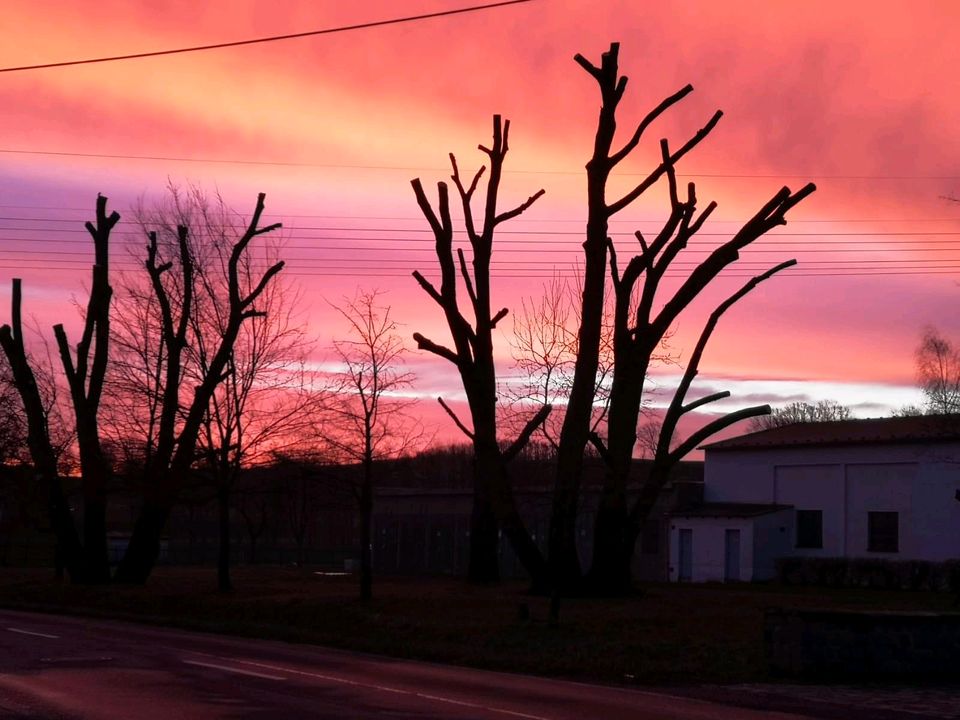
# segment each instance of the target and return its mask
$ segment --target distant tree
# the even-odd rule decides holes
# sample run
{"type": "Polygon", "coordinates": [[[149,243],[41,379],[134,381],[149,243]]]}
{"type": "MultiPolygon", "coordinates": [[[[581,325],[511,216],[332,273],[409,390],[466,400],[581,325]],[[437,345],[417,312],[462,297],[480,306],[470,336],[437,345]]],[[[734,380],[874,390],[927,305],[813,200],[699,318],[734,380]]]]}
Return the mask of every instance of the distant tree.
{"type": "MultiPolygon", "coordinates": [[[[544,284],[541,295],[522,298],[521,306],[513,315],[513,329],[511,347],[516,376],[505,388],[504,394],[511,402],[505,409],[505,423],[515,425],[518,432],[528,418],[530,406],[552,405],[554,409],[537,430],[556,455],[565,414],[564,409],[571,390],[578,351],[578,333],[581,289],[577,282],[557,275],[544,284]]],[[[594,393],[594,408],[590,432],[600,432],[608,409],[609,381],[612,374],[613,354],[612,309],[606,307],[602,323],[598,367],[594,393]]]]}
{"type": "Polygon", "coordinates": [[[413,383],[414,375],[404,368],[405,347],[398,333],[398,325],[391,317],[391,307],[382,304],[380,292],[359,290],[352,298],[346,298],[334,307],[347,322],[349,337],[334,341],[334,352],[342,366],[329,407],[329,420],[324,430],[325,437],[343,459],[360,464],[361,476],[355,488],[360,518],[360,594],[362,600],[370,600],[372,596],[372,521],[375,479],[375,462],[405,455],[414,450],[422,434],[421,427],[409,413],[414,400],[403,394],[413,383]]]}
{"type": "Polygon", "coordinates": [[[925,397],[924,410],[930,414],[950,414],[960,412],[960,350],[949,340],[944,337],[933,327],[927,327],[924,331],[920,344],[916,351],[916,367],[918,383],[925,397]]]}
{"type": "Polygon", "coordinates": [[[852,417],[851,409],[833,400],[822,400],[815,403],[810,403],[799,401],[777,408],[773,408],[770,414],[753,418],[750,425],[750,431],[756,431],[770,429],[798,423],[833,421],[846,420],[852,417]]]}
{"type": "Polygon", "coordinates": [[[503,448],[498,433],[497,401],[498,391],[493,349],[493,331],[508,312],[506,308],[492,312],[490,265],[496,227],[522,214],[544,193],[541,189],[512,210],[498,211],[498,200],[504,160],[508,150],[509,122],[496,115],[493,122],[493,142],[491,148],[480,146],[490,163],[483,209],[476,223],[472,201],[486,167],[482,167],[467,185],[461,177],[455,157],[451,153],[452,179],[462,206],[465,230],[472,254],[472,274],[463,249],[453,250],[454,231],[447,183],[438,183],[438,205],[435,211],[419,179],[411,181],[418,204],[433,231],[440,274],[439,289],[419,271],[413,275],[423,290],[442,310],[453,341],[453,349],[417,333],[413,335],[419,347],[452,363],[458,370],[470,410],[472,428],[459,419],[441,397],[440,403],[474,447],[475,475],[468,576],[473,582],[491,582],[499,579],[498,539],[501,529],[535,584],[549,584],[546,562],[519,515],[513,493],[508,466],[550,412],[551,405],[544,405],[529,419],[515,441],[503,448]],[[473,319],[468,321],[458,296],[458,271],[473,319]]]}

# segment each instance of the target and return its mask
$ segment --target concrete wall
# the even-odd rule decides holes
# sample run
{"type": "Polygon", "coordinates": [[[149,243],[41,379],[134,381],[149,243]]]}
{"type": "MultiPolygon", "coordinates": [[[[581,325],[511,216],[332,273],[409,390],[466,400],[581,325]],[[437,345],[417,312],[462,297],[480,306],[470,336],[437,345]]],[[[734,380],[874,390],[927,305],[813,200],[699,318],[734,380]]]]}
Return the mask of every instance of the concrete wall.
{"type": "Polygon", "coordinates": [[[794,518],[794,510],[782,510],[753,518],[753,539],[754,545],[751,581],[769,580],[776,576],[776,560],[793,552],[795,541],[794,518]]]}
{"type": "Polygon", "coordinates": [[[705,500],[711,502],[777,503],[791,505],[800,510],[823,510],[823,549],[790,548],[790,554],[812,556],[883,557],[937,561],[960,557],[960,504],[953,498],[960,485],[960,443],[890,445],[706,451],[705,500]],[[894,511],[899,513],[899,552],[880,553],[867,550],[867,513],[873,511],[894,511]]]}

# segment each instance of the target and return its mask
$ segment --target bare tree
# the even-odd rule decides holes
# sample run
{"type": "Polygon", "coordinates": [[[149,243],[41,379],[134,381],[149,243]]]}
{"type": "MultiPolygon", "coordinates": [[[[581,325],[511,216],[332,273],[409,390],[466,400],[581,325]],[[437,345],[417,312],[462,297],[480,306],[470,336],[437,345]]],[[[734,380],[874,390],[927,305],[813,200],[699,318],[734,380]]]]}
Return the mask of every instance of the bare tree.
{"type": "Polygon", "coordinates": [[[330,427],[325,428],[328,442],[346,459],[360,465],[361,476],[355,490],[360,516],[360,593],[362,601],[372,599],[372,523],[376,462],[405,455],[411,451],[422,433],[420,426],[409,413],[414,400],[403,395],[413,382],[415,376],[404,368],[405,348],[389,306],[382,304],[380,291],[358,290],[353,298],[345,298],[333,308],[347,321],[349,339],[334,340],[333,349],[342,366],[336,389],[337,400],[331,404],[330,427]]]}
{"type": "Polygon", "coordinates": [[[0,407],[4,407],[4,412],[0,417],[0,467],[29,461],[29,451],[27,446],[26,419],[23,413],[22,404],[14,380],[13,373],[6,355],[2,354],[0,358],[0,407]]]}
{"type": "Polygon", "coordinates": [[[753,418],[750,424],[750,430],[756,431],[776,428],[798,423],[836,421],[850,419],[852,416],[851,409],[833,400],[822,400],[815,403],[810,403],[799,401],[772,410],[770,414],[753,418]]]}
{"type": "MultiPolygon", "coordinates": [[[[552,405],[554,409],[537,430],[556,454],[559,446],[559,438],[565,415],[564,409],[571,390],[578,351],[578,335],[581,288],[578,282],[557,275],[544,284],[541,296],[522,298],[520,309],[514,313],[511,346],[517,376],[505,387],[504,394],[511,402],[505,422],[517,425],[516,430],[520,431],[528,418],[527,407],[552,405]],[[520,418],[519,426],[513,421],[520,418]]],[[[609,405],[609,383],[613,367],[613,339],[612,308],[606,307],[602,318],[598,368],[594,392],[594,407],[591,420],[590,432],[601,432],[609,405]]]]}
{"type": "Polygon", "coordinates": [[[949,340],[944,337],[933,327],[927,327],[924,331],[920,344],[916,351],[916,361],[917,379],[925,398],[925,412],[933,414],[951,414],[960,412],[960,350],[949,340]]]}
{"type": "Polygon", "coordinates": [[[201,350],[196,334],[195,313],[209,310],[197,289],[215,281],[197,263],[188,225],[177,225],[175,237],[159,237],[157,231],[149,231],[146,264],[151,302],[155,304],[160,329],[156,355],[151,355],[144,376],[154,398],[155,413],[148,421],[149,436],[143,458],[144,501],[129,544],[117,570],[116,581],[141,584],[149,577],[160,551],[160,539],[172,506],[197,460],[198,441],[216,391],[230,374],[235,346],[246,324],[268,314],[259,304],[274,277],[283,269],[283,261],[275,262],[263,269],[248,261],[248,249],[252,239],[280,228],[280,223],[260,227],[265,195],[259,195],[253,215],[243,232],[223,245],[224,261],[216,280],[222,289],[222,314],[218,316],[220,333],[201,350]],[[205,359],[198,374],[190,376],[191,354],[203,352],[205,359]],[[192,393],[184,385],[190,380],[192,393]]]}
{"type": "Polygon", "coordinates": [[[490,286],[490,264],[496,227],[520,215],[544,193],[540,190],[512,210],[498,211],[498,197],[504,159],[508,151],[509,122],[496,115],[493,120],[493,142],[491,148],[479,147],[489,158],[490,166],[480,227],[475,221],[472,199],[486,168],[482,167],[466,185],[461,178],[455,157],[451,153],[452,176],[463,210],[465,233],[472,251],[472,275],[463,249],[458,248],[455,260],[453,245],[454,233],[447,183],[438,182],[438,207],[434,210],[418,178],[411,181],[418,204],[433,231],[440,272],[440,289],[419,272],[413,273],[417,282],[443,311],[453,342],[453,349],[417,333],[413,336],[419,347],[452,363],[458,370],[470,409],[472,428],[468,427],[441,398],[440,403],[473,445],[475,474],[469,569],[471,581],[490,582],[499,579],[498,530],[502,530],[536,585],[549,585],[546,563],[520,517],[514,498],[507,465],[520,451],[551,410],[546,404],[527,423],[517,439],[504,449],[499,442],[497,416],[497,380],[493,354],[493,330],[509,311],[505,308],[493,313],[490,286]],[[472,324],[463,313],[458,296],[458,269],[473,315],[472,324]]]}
{"type": "Polygon", "coordinates": [[[94,243],[95,259],[81,338],[73,353],[62,325],[55,325],[54,330],[64,373],[69,386],[79,452],[84,509],[84,528],[82,542],[76,531],[57,468],[58,453],[51,439],[47,408],[41,395],[36,373],[25,348],[21,310],[21,282],[16,278],[13,283],[12,306],[12,324],[0,327],[0,343],[8,361],[27,421],[29,448],[37,478],[49,488],[51,521],[57,536],[57,565],[65,567],[74,582],[101,583],[109,580],[105,522],[108,481],[113,471],[100,442],[99,410],[107,368],[109,344],[109,323],[112,289],[109,283],[109,235],[121,216],[115,212],[106,214],[107,197],[97,196],[95,223],[85,223],[94,243]]]}
{"type": "MultiPolygon", "coordinates": [[[[758,406],[718,417],[674,448],[671,444],[679,417],[729,394],[719,393],[686,403],[686,394],[698,371],[699,363],[708,340],[722,314],[763,280],[795,263],[789,260],[757,276],[717,307],[707,321],[664,418],[654,459],[654,470],[632,508],[628,508],[626,490],[637,440],[637,430],[649,366],[662,340],[684,310],[727,267],[739,258],[739,251],[785,221],[786,213],[816,188],[810,183],[794,194],[786,187],[774,195],[739,231],[711,251],[665,299],[659,293],[664,275],[717,206],[712,202],[698,215],[695,185],[689,182],[684,200],[680,198],[674,166],[710,133],[722,115],[718,110],[696,134],[673,152],[665,139],[660,142],[661,163],[637,185],[618,200],[608,203],[603,196],[608,173],[636,148],[646,127],[661,113],[693,91],[689,85],[663,101],[643,120],[624,147],[610,155],[610,145],[615,127],[614,112],[627,83],[618,73],[618,46],[614,43],[598,68],[578,55],[577,60],[598,82],[604,101],[598,133],[597,154],[588,166],[588,183],[599,184],[598,198],[590,197],[587,247],[601,239],[589,236],[591,220],[604,230],[603,243],[610,253],[610,275],[614,292],[614,365],[606,444],[595,435],[590,436],[608,467],[596,520],[593,559],[589,579],[593,592],[622,592],[629,586],[631,561],[638,530],[666,480],[669,469],[701,441],[735,421],[770,411],[768,406],[758,406]],[[650,240],[638,231],[636,237],[640,252],[621,268],[614,245],[606,236],[607,219],[629,206],[663,176],[667,179],[671,212],[662,229],[650,240]]],[[[572,558],[564,581],[576,581],[572,558]]],[[[592,301],[602,299],[602,288],[592,301]]]]}
{"type": "MultiPolygon", "coordinates": [[[[607,201],[607,184],[611,173],[637,146],[645,130],[664,112],[693,90],[687,86],[664,100],[643,118],[628,141],[619,150],[613,151],[617,109],[627,85],[627,78],[619,75],[618,65],[619,43],[612,43],[598,68],[578,53],[574,60],[596,80],[602,97],[592,158],[587,163],[588,205],[586,235],[584,245],[583,287],[578,335],[578,354],[560,441],[550,529],[550,562],[554,578],[561,586],[576,586],[580,579],[580,565],[576,543],[576,527],[584,451],[590,439],[596,382],[600,359],[609,239],[608,227],[610,218],[630,205],[667,172],[668,165],[678,161],[707,135],[719,119],[719,114],[669,157],[669,164],[661,163],[638,184],[619,199],[612,202],[607,201]]],[[[628,432],[635,435],[637,424],[635,417],[628,432]]]]}

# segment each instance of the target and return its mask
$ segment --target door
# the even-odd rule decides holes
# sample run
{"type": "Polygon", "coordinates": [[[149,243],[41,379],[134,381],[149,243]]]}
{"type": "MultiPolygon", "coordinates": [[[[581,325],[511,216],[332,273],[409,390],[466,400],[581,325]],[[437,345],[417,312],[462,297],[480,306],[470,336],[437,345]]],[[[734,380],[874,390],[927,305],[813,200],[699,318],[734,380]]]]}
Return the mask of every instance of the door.
{"type": "Polygon", "coordinates": [[[741,580],[740,571],[740,529],[727,529],[725,532],[725,565],[724,580],[727,582],[733,582],[741,580]]]}
{"type": "Polygon", "coordinates": [[[692,529],[679,529],[679,573],[678,580],[681,582],[688,582],[692,580],[692,529]]]}

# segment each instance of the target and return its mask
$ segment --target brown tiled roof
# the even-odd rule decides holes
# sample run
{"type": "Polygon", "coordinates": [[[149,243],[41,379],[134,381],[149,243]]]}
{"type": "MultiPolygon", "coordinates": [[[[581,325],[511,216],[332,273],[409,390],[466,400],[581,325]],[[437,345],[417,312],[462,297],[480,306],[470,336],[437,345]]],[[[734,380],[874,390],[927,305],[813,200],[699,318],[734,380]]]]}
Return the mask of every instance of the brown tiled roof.
{"type": "Polygon", "coordinates": [[[960,415],[926,415],[920,416],[845,420],[822,422],[798,423],[738,436],[703,446],[704,450],[720,450],[776,448],[798,446],[920,443],[960,441],[960,415]]]}
{"type": "Polygon", "coordinates": [[[744,503],[727,503],[718,502],[714,503],[704,503],[677,510],[671,513],[671,517],[702,518],[747,518],[760,516],[792,508],[791,505],[744,503]]]}

